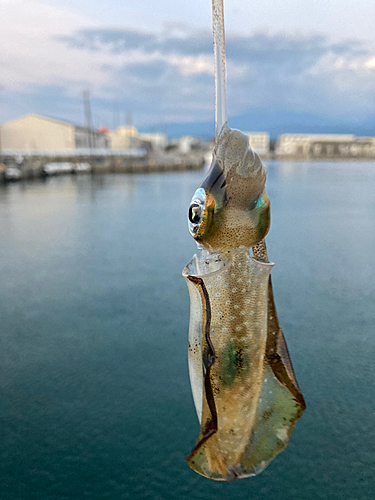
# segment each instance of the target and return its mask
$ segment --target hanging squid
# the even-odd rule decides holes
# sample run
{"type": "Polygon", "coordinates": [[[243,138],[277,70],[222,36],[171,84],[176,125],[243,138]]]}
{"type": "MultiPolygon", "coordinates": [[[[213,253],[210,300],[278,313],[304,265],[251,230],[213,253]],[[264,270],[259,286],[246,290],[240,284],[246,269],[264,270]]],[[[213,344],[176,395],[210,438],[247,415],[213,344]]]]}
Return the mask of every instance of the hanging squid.
{"type": "Polygon", "coordinates": [[[214,37],[216,80],[216,126],[217,134],[212,163],[206,177],[193,196],[188,213],[189,230],[201,251],[201,256],[195,255],[182,272],[188,286],[191,304],[189,334],[189,371],[193,397],[200,425],[198,440],[187,459],[188,465],[202,476],[217,480],[230,481],[259,474],[287,445],[293,429],[305,408],[304,399],[296,381],[283,334],[278,322],[272,291],[271,272],[273,265],[268,260],[264,239],[270,227],[270,201],[265,190],[266,170],[259,157],[249,146],[248,137],[239,131],[230,129],[226,122],[226,98],[223,11],[222,0],[213,0],[214,37]]]}

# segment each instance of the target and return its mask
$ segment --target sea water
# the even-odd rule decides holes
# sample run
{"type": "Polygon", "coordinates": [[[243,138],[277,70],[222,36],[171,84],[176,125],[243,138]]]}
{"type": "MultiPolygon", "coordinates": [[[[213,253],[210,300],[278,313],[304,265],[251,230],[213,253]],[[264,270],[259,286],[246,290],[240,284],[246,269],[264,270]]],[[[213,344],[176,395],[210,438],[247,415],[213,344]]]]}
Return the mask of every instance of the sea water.
{"type": "Polygon", "coordinates": [[[195,445],[199,427],[190,390],[187,365],[188,293],[180,272],[197,249],[187,230],[186,212],[192,195],[202,180],[203,172],[170,173],[153,175],[120,175],[64,177],[0,186],[0,494],[1,500],[138,499],[334,500],[373,500],[375,496],[375,164],[364,163],[269,162],[267,188],[272,204],[272,224],[267,240],[270,258],[275,264],[272,274],[277,308],[296,373],[307,404],[306,412],[297,424],[288,447],[260,476],[231,484],[215,483],[197,475],[185,464],[185,457],[195,445]]]}

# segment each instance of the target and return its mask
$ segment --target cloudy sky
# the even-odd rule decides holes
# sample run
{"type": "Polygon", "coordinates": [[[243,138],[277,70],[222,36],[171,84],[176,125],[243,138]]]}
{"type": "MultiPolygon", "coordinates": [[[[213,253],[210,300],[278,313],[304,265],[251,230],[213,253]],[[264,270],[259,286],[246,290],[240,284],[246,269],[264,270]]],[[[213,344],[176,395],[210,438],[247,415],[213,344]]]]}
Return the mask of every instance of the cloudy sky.
{"type": "MultiPolygon", "coordinates": [[[[0,51],[0,123],[31,111],[83,123],[82,90],[90,89],[95,126],[111,125],[125,122],[125,112],[131,112],[134,124],[147,129],[161,124],[208,122],[213,120],[214,98],[211,29],[211,2],[207,0],[136,0],[90,0],[0,0],[1,38],[0,51]]],[[[375,116],[375,1],[371,0],[267,0],[260,2],[245,0],[225,0],[228,68],[228,114],[233,118],[258,110],[260,114],[303,116],[305,120],[318,117],[355,125],[364,117],[375,116]]],[[[247,128],[256,130],[258,126],[249,124],[247,128]]]]}

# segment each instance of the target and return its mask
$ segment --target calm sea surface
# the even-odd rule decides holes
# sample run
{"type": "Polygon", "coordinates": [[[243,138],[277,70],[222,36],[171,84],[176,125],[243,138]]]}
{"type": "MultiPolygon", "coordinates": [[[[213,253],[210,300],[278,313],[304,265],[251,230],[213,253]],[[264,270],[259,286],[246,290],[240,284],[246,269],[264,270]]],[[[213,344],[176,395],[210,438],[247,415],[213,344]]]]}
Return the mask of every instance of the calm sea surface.
{"type": "Polygon", "coordinates": [[[267,240],[270,258],[276,263],[272,273],[278,310],[296,372],[308,406],[292,436],[290,445],[260,476],[230,484],[215,483],[195,474],[185,463],[185,456],[191,451],[198,435],[198,424],[190,390],[187,365],[188,291],[180,272],[196,250],[187,229],[186,212],[191,197],[202,178],[202,172],[149,175],[121,175],[66,177],[0,187],[0,496],[1,500],[129,499],[344,500],[375,500],[375,165],[366,163],[270,163],[267,185],[272,204],[272,226],[267,240]]]}

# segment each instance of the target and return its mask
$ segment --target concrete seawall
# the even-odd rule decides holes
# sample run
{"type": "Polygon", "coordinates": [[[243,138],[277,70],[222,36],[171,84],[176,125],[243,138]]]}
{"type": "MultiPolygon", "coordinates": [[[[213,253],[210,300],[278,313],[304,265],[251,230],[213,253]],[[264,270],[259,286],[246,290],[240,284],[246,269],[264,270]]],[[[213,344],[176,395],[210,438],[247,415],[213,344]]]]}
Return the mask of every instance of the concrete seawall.
{"type": "Polygon", "coordinates": [[[149,173],[167,171],[201,170],[204,166],[204,154],[199,152],[182,155],[163,153],[151,155],[140,155],[136,156],[118,155],[87,155],[51,154],[45,153],[41,155],[35,154],[22,155],[9,154],[3,153],[0,159],[0,180],[6,180],[6,170],[13,169],[19,169],[22,179],[30,179],[48,175],[48,166],[52,165],[60,164],[65,166],[65,171],[55,171],[59,174],[64,173],[91,173],[95,174],[114,173],[149,173]],[[80,168],[83,164],[86,168],[80,168]]]}

